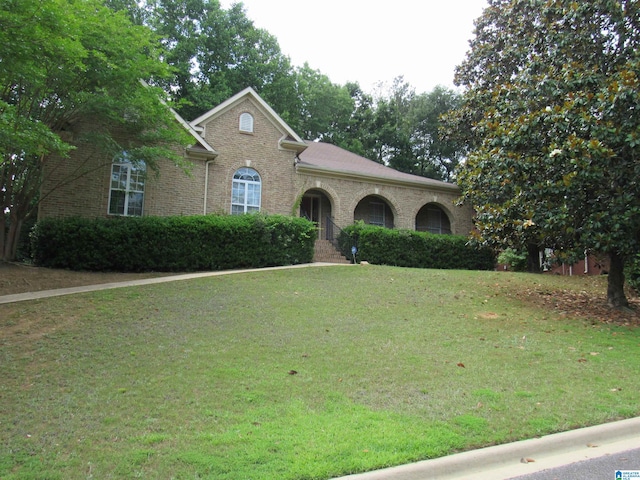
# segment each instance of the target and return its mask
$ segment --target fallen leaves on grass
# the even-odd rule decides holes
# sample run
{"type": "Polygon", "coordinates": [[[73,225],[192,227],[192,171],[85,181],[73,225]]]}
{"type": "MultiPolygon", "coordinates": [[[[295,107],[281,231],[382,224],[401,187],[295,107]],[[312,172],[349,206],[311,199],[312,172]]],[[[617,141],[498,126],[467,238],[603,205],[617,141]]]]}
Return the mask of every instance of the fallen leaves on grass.
{"type": "Polygon", "coordinates": [[[607,305],[606,294],[596,294],[585,291],[578,291],[565,289],[561,290],[550,290],[546,287],[535,287],[527,289],[523,289],[518,292],[518,298],[554,311],[564,316],[589,320],[595,323],[611,324],[640,327],[640,298],[629,298],[630,308],[622,310],[613,309],[607,305]]]}

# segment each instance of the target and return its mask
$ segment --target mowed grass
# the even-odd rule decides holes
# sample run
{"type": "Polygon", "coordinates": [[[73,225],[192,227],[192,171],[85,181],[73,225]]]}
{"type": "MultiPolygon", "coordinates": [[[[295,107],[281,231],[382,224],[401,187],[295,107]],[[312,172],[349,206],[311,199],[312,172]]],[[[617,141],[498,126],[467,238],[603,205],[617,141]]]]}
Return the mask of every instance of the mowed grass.
{"type": "Polygon", "coordinates": [[[559,288],[602,292],[602,280],[506,273],[421,270],[373,266],[336,266],[246,273],[133,288],[125,288],[0,306],[0,479],[325,479],[639,415],[640,370],[638,329],[569,318],[519,300],[518,292],[535,288],[548,294],[559,288]]]}

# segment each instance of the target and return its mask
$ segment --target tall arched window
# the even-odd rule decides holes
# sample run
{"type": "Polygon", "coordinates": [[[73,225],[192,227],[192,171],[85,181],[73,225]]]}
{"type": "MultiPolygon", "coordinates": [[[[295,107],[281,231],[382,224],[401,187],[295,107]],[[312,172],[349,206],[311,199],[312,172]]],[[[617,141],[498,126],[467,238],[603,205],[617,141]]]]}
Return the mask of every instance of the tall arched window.
{"type": "Polygon", "coordinates": [[[233,176],[232,191],[232,203],[231,214],[237,214],[250,213],[260,211],[261,197],[261,180],[258,172],[250,168],[243,167],[237,170],[233,176]]]}

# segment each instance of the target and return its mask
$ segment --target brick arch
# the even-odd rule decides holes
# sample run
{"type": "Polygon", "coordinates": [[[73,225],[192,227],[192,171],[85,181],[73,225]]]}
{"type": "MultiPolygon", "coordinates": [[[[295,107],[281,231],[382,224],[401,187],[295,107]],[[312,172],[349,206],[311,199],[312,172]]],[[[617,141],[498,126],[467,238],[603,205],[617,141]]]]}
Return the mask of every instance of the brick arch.
{"type": "Polygon", "coordinates": [[[414,229],[418,230],[416,226],[418,216],[420,212],[425,208],[431,205],[436,207],[442,211],[446,215],[449,226],[450,233],[456,233],[455,224],[456,216],[450,207],[443,204],[437,201],[430,201],[423,204],[416,210],[412,214],[413,221],[414,225],[414,229]]]}
{"type": "Polygon", "coordinates": [[[305,216],[315,223],[318,230],[318,239],[324,239],[329,240],[333,239],[336,212],[336,208],[339,208],[339,198],[334,190],[330,187],[319,182],[305,185],[298,193],[296,205],[299,205],[296,215],[305,216]],[[328,217],[332,219],[328,221],[328,217]]]}
{"type": "Polygon", "coordinates": [[[330,186],[323,182],[317,182],[314,184],[309,185],[307,184],[305,185],[297,191],[296,199],[301,199],[305,193],[311,190],[318,190],[325,194],[330,202],[332,211],[334,214],[339,211],[340,205],[340,198],[337,192],[330,186]]]}
{"type": "Polygon", "coordinates": [[[348,214],[352,216],[355,211],[355,209],[362,199],[368,196],[374,196],[379,197],[385,201],[389,206],[393,214],[396,219],[402,216],[402,209],[397,199],[392,195],[382,189],[365,188],[360,190],[353,196],[348,208],[348,214]]]}
{"type": "Polygon", "coordinates": [[[402,211],[397,200],[391,195],[380,189],[376,188],[372,190],[370,189],[363,190],[357,193],[352,203],[348,212],[351,221],[358,219],[363,220],[367,223],[373,223],[379,225],[383,225],[388,228],[397,228],[403,225],[402,211]],[[382,210],[374,209],[373,202],[363,203],[365,199],[379,200],[384,206],[382,210]]]}
{"type": "Polygon", "coordinates": [[[452,205],[447,205],[441,202],[436,198],[433,200],[424,202],[416,206],[411,212],[411,217],[415,219],[419,211],[424,207],[428,205],[435,205],[444,210],[451,222],[453,223],[453,219],[455,218],[455,214],[453,210],[452,205]]]}

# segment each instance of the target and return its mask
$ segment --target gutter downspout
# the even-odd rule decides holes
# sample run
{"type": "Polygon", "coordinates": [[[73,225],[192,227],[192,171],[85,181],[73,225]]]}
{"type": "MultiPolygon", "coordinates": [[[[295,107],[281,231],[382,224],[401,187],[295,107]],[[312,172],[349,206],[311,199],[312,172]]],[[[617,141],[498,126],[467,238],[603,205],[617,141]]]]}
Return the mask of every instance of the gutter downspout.
{"type": "Polygon", "coordinates": [[[209,167],[209,165],[215,160],[207,160],[205,163],[205,175],[204,192],[203,211],[203,215],[207,215],[207,211],[208,189],[209,167]]]}

